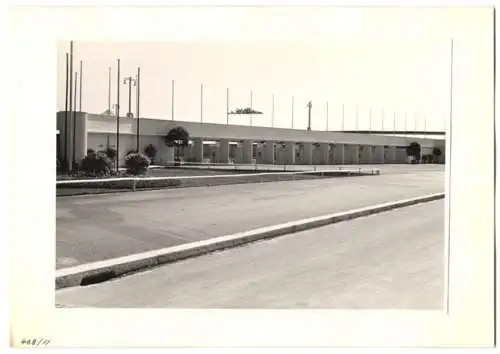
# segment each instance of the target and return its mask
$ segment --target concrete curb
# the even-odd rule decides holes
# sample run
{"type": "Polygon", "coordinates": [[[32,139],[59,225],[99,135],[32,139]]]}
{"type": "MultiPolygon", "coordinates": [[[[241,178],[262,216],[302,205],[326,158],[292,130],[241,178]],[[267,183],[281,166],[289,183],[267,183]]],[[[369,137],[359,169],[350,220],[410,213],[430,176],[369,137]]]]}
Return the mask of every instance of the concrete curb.
{"type": "Polygon", "coordinates": [[[438,193],[368,207],[291,222],[210,239],[127,256],[113,259],[85,264],[56,270],[56,290],[64,288],[96,283],[112,279],[128,273],[205,254],[216,251],[234,247],[259,240],[272,238],[340,222],[417,204],[443,199],[446,194],[438,193]]]}

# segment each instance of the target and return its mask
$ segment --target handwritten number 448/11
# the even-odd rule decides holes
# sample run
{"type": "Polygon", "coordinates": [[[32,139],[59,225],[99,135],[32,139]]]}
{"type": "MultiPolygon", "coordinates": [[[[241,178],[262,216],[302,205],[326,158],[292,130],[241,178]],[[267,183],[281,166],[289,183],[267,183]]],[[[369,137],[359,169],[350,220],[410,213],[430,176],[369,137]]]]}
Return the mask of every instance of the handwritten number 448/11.
{"type": "Polygon", "coordinates": [[[39,339],[29,339],[23,338],[21,342],[22,345],[35,346],[44,346],[48,345],[51,341],[48,339],[43,338],[39,339]]]}

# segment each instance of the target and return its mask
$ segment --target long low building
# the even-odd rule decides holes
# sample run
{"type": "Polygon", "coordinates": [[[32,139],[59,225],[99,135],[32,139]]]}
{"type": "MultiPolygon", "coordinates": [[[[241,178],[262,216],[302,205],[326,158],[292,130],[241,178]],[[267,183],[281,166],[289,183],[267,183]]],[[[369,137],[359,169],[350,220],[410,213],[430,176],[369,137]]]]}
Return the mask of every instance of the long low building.
{"type": "MultiPolygon", "coordinates": [[[[406,147],[413,142],[420,143],[422,154],[432,154],[435,147],[441,151],[440,159],[444,162],[445,140],[441,139],[402,137],[379,135],[277,128],[177,121],[159,119],[141,118],[139,122],[139,142],[141,152],[148,144],[153,144],[158,152],[155,162],[161,164],[172,161],[174,157],[174,150],[165,145],[164,138],[170,129],[180,126],[187,130],[192,140],[191,144],[182,151],[183,159],[195,162],[201,162],[209,159],[214,162],[227,163],[233,160],[238,163],[291,164],[348,164],[407,163],[406,147]]],[[[66,120],[65,111],[57,113],[58,147],[58,158],[63,158],[65,149],[69,160],[81,161],[88,149],[103,150],[109,147],[117,149],[117,121],[115,116],[102,115],[79,112],[73,114],[66,120]]],[[[122,164],[127,152],[137,147],[137,118],[120,117],[119,157],[122,164]]]]}

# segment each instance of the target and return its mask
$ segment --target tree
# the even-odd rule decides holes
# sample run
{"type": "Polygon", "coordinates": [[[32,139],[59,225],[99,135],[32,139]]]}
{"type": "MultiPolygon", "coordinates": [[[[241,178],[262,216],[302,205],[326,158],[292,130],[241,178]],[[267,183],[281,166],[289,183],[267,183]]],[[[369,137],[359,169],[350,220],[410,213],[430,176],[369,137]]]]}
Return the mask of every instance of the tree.
{"type": "Polygon", "coordinates": [[[188,145],[190,140],[189,133],[184,128],[179,126],[180,127],[175,127],[170,130],[164,139],[166,145],[170,147],[176,147],[176,155],[175,153],[176,159],[174,160],[179,161],[180,148],[188,145]]]}
{"type": "Polygon", "coordinates": [[[416,142],[412,142],[406,149],[407,156],[415,157],[414,158],[414,160],[419,161],[420,161],[421,155],[421,145],[416,142]]]}
{"type": "Polygon", "coordinates": [[[149,159],[150,157],[151,162],[154,162],[154,160],[157,154],[157,150],[155,146],[153,144],[149,144],[145,147],[144,152],[149,159]]]}
{"type": "Polygon", "coordinates": [[[242,108],[244,109],[239,108],[234,111],[228,112],[231,114],[262,114],[262,112],[254,110],[255,109],[249,108],[242,108]]]}
{"type": "Polygon", "coordinates": [[[436,147],[434,148],[433,149],[432,154],[434,157],[436,162],[440,161],[439,160],[439,158],[442,154],[441,149],[436,147]]]}

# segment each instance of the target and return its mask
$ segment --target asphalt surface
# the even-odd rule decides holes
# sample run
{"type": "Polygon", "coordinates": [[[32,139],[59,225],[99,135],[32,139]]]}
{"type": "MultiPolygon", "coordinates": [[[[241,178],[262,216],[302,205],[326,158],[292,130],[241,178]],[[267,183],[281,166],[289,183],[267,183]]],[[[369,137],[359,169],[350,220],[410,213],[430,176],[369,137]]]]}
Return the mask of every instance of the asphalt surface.
{"type": "Polygon", "coordinates": [[[56,292],[56,303],[61,307],[194,308],[324,308],[349,309],[442,309],[444,283],[444,201],[440,200],[408,207],[259,242],[171,264],[96,285],[64,289],[56,292]]]}
{"type": "Polygon", "coordinates": [[[444,191],[444,171],[423,171],[412,173],[411,171],[406,174],[390,173],[374,176],[249,184],[151,191],[106,195],[70,197],[58,198],[56,204],[56,267],[60,268],[133,254],[194,241],[211,238],[302,219],[408,198],[444,191]]]}

